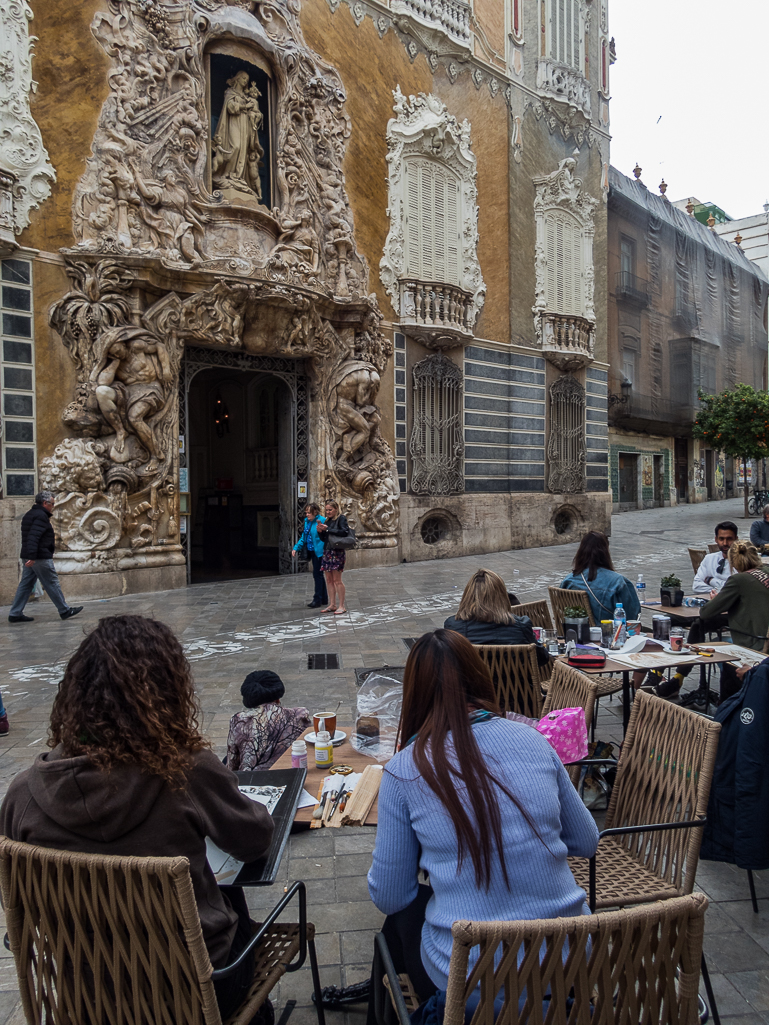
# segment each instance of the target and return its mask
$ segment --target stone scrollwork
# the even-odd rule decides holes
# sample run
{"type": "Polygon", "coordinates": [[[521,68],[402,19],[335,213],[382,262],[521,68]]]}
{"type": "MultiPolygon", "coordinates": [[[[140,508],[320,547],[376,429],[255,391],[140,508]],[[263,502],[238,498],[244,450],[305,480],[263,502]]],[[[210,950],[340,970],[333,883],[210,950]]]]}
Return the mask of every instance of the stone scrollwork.
{"type": "Polygon", "coordinates": [[[27,0],[0,0],[0,38],[3,47],[0,55],[0,182],[0,248],[13,249],[14,238],[30,223],[30,212],[42,204],[50,195],[52,182],[56,180],[55,171],[49,160],[38,126],[30,112],[30,94],[38,88],[32,77],[33,38],[29,34],[29,23],[33,18],[33,12],[27,0]]]}
{"type": "Polygon", "coordinates": [[[470,124],[465,120],[460,124],[439,99],[431,94],[405,97],[398,86],[393,94],[395,115],[387,124],[389,205],[390,227],[380,265],[380,278],[401,321],[411,333],[424,338],[425,344],[442,349],[469,341],[476,321],[485,300],[486,288],[477,256],[478,222],[476,158],[471,149],[470,124]],[[457,267],[443,274],[453,280],[435,280],[427,269],[413,266],[406,234],[407,219],[417,220],[418,211],[409,209],[409,172],[409,160],[425,179],[430,172],[437,184],[447,173],[456,188],[456,223],[446,223],[446,236],[456,233],[457,267]]]}
{"type": "Polygon", "coordinates": [[[589,121],[591,113],[590,84],[584,76],[574,69],[550,58],[539,58],[537,69],[537,88],[539,92],[559,102],[564,103],[571,109],[580,110],[589,121]]]}

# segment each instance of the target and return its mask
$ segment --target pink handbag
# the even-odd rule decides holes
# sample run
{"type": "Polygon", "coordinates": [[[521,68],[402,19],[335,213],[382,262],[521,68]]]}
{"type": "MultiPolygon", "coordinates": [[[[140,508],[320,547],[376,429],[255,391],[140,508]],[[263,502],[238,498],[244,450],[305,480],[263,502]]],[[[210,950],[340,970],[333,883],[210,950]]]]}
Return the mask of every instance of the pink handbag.
{"type": "Polygon", "coordinates": [[[588,740],[584,709],[580,706],[551,711],[541,719],[535,727],[549,742],[565,765],[588,757],[588,740]]]}

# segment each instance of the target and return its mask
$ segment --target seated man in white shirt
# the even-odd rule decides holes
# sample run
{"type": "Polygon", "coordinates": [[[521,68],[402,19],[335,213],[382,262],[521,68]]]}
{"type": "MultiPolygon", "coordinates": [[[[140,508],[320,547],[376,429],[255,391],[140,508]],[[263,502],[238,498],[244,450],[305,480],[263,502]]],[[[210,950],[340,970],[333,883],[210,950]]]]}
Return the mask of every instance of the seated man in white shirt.
{"type": "MultiPolygon", "coordinates": [[[[728,550],[738,537],[738,527],[732,521],[723,521],[715,527],[715,540],[719,547],[719,551],[705,556],[695,575],[692,589],[695,594],[712,598],[721,590],[733,571],[728,560],[728,550]]],[[[708,619],[696,619],[689,628],[688,643],[698,644],[706,641],[708,633],[728,628],[728,615],[721,615],[708,619]]],[[[675,697],[678,693],[681,685],[691,670],[691,665],[679,668],[670,680],[658,685],[657,690],[658,695],[664,697],[675,697]]]]}
{"type": "Polygon", "coordinates": [[[696,573],[693,582],[693,593],[713,597],[712,592],[719,592],[733,571],[728,561],[728,552],[733,542],[737,540],[738,532],[737,526],[732,521],[723,521],[715,527],[715,540],[719,547],[719,551],[706,555],[696,573]]]}

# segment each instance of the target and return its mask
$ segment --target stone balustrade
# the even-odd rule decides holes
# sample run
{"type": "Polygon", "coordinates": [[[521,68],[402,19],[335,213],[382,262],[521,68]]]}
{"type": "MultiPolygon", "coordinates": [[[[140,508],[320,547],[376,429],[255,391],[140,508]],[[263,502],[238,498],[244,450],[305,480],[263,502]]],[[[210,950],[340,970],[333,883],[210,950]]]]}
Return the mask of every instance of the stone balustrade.
{"type": "Polygon", "coordinates": [[[445,348],[468,342],[473,336],[474,316],[471,293],[458,287],[441,283],[409,280],[400,282],[401,302],[401,324],[409,329],[412,335],[421,337],[424,342],[434,348],[445,348]]]}
{"type": "Polygon", "coordinates": [[[391,9],[394,13],[408,16],[429,27],[439,29],[452,39],[470,48],[471,42],[470,15],[470,5],[459,0],[392,0],[391,9]]]}
{"type": "Polygon", "coordinates": [[[590,85],[583,75],[576,70],[547,57],[539,58],[537,69],[537,90],[544,95],[578,109],[589,119],[591,114],[590,85]]]}
{"type": "Polygon", "coordinates": [[[543,313],[541,317],[540,334],[544,356],[552,363],[564,371],[572,371],[580,368],[593,360],[595,324],[582,317],[543,313]]]}
{"type": "Polygon", "coordinates": [[[278,447],[253,449],[249,453],[251,464],[250,483],[277,481],[279,476],[278,467],[278,447]]]}

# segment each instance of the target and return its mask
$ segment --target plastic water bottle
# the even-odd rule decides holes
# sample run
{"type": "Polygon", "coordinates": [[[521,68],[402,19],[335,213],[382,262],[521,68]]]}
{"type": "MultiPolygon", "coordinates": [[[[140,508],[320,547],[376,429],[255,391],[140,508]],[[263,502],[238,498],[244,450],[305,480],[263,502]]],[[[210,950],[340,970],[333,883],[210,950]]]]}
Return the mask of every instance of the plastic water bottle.
{"type": "Polygon", "coordinates": [[[645,599],[646,583],[645,585],[643,574],[638,574],[638,580],[637,578],[636,588],[639,601],[642,605],[644,603],[645,599]]]}
{"type": "Polygon", "coordinates": [[[626,614],[622,603],[617,603],[614,611],[613,622],[613,632],[612,649],[620,649],[624,644],[627,638],[626,614]]]}

